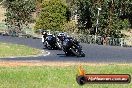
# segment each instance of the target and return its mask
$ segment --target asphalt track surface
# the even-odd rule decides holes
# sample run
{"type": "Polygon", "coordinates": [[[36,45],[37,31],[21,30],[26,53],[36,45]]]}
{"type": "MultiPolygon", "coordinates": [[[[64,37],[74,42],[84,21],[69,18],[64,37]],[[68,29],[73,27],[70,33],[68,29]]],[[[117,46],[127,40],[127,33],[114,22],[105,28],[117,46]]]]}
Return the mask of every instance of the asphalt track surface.
{"type": "MultiPolygon", "coordinates": [[[[65,62],[70,61],[81,62],[96,63],[94,62],[99,63],[117,63],[115,62],[122,63],[132,63],[132,48],[119,47],[111,46],[94,45],[85,44],[81,44],[86,55],[85,57],[67,57],[65,56],[63,51],[59,50],[49,50],[45,49],[45,51],[49,51],[50,53],[50,55],[45,56],[31,57],[27,57],[11,58],[0,58],[1,61],[41,61],[39,62],[46,61],[52,61],[50,62],[58,61],[65,62]]],[[[43,46],[41,42],[41,39],[24,38],[13,37],[7,36],[1,36],[0,34],[0,42],[10,43],[17,44],[26,45],[31,47],[36,48],[43,50],[43,46]]]]}

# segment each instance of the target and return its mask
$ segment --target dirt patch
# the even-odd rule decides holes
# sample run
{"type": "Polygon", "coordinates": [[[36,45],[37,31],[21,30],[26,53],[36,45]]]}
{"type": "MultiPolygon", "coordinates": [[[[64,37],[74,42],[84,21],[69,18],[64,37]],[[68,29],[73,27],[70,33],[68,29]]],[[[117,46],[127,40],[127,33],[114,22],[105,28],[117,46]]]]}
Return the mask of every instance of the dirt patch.
{"type": "Polygon", "coordinates": [[[0,5],[0,22],[3,22],[4,18],[5,20],[5,15],[6,9],[4,8],[0,5]]]}
{"type": "Polygon", "coordinates": [[[21,61],[23,62],[17,61],[1,61],[0,64],[1,67],[11,67],[26,66],[59,66],[63,67],[70,66],[80,65],[93,66],[101,66],[116,65],[120,65],[129,66],[127,65],[131,66],[130,65],[132,66],[132,64],[122,64],[112,63],[114,64],[106,63],[88,63],[74,62],[49,62],[45,61],[47,62],[42,61],[44,62],[34,61],[27,62],[21,61]]]}

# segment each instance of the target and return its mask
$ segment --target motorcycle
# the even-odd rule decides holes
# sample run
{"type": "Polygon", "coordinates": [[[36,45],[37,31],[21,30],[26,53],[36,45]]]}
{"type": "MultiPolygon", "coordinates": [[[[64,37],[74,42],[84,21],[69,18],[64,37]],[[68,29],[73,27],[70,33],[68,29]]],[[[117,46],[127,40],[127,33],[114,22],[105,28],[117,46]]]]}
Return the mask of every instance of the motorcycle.
{"type": "Polygon", "coordinates": [[[60,49],[60,48],[57,42],[57,38],[53,35],[52,34],[48,34],[45,40],[45,47],[48,49],[60,49]]]}
{"type": "Polygon", "coordinates": [[[82,47],[77,40],[72,38],[73,37],[67,37],[63,42],[63,49],[62,49],[65,53],[66,56],[74,56],[81,57],[85,57],[85,55],[82,49],[82,47]]]}

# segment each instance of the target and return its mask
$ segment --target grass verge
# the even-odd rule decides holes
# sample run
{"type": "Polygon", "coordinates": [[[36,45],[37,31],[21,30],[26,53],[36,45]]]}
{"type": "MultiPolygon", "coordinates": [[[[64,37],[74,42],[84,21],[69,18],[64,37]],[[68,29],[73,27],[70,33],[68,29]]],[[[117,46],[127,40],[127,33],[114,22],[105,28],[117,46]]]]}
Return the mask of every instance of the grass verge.
{"type": "Polygon", "coordinates": [[[40,50],[33,48],[28,47],[23,45],[11,44],[4,43],[0,43],[0,58],[11,57],[17,57],[21,56],[19,57],[24,56],[28,56],[37,55],[43,52],[40,51],[40,50]]]}
{"type": "MultiPolygon", "coordinates": [[[[25,66],[21,67],[21,66],[19,67],[0,67],[0,88],[132,88],[132,83],[128,84],[87,84],[83,86],[79,86],[76,82],[76,77],[75,79],[78,70],[77,69],[78,66],[60,67],[41,66],[25,66]]],[[[87,72],[88,73],[101,74],[99,73],[108,74],[117,74],[121,73],[128,74],[132,75],[132,66],[125,66],[113,65],[109,65],[107,66],[83,66],[84,68],[87,72]]]]}

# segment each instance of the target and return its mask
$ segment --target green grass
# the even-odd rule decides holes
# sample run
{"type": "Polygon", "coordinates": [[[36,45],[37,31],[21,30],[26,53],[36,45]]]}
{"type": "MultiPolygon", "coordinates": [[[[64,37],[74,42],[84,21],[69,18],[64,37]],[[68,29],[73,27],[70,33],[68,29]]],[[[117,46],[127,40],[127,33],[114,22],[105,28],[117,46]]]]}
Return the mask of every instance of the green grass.
{"type": "Polygon", "coordinates": [[[23,45],[11,44],[7,43],[9,44],[5,43],[0,43],[0,58],[3,57],[1,58],[6,57],[19,56],[25,56],[36,55],[41,53],[41,51],[37,49],[28,47],[23,45]]]}
{"type": "MultiPolygon", "coordinates": [[[[77,66],[65,67],[47,67],[49,66],[31,67],[26,66],[24,67],[0,67],[0,88],[132,88],[132,83],[128,84],[86,84],[83,86],[79,86],[76,82],[77,66]]],[[[102,73],[107,74],[114,73],[112,74],[122,73],[127,74],[125,73],[132,75],[132,66],[124,66],[110,65],[108,66],[84,66],[84,69],[86,69],[87,73],[96,73],[98,74],[102,73]]]]}

